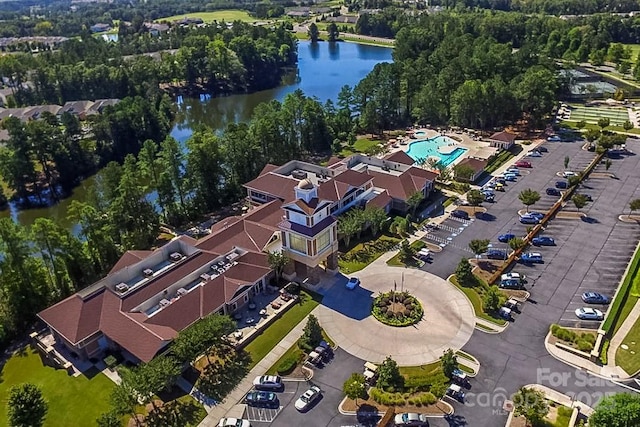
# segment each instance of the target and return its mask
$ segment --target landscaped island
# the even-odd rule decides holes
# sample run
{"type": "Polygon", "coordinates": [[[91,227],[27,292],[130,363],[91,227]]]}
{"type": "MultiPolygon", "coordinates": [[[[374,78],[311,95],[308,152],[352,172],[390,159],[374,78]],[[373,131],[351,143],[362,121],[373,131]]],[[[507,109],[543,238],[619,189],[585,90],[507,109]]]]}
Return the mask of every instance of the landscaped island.
{"type": "Polygon", "coordinates": [[[381,294],[376,297],[373,302],[372,313],[375,318],[382,323],[392,326],[409,326],[418,322],[422,319],[424,312],[420,302],[408,292],[404,292],[390,291],[390,292],[381,294]]]}

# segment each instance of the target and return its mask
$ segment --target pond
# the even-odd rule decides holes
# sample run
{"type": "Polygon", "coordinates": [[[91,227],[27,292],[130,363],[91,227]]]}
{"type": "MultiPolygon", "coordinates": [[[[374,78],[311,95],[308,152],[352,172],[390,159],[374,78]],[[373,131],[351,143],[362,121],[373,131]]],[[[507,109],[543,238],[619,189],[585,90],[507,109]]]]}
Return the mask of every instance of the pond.
{"type": "MultiPolygon", "coordinates": [[[[298,70],[287,77],[281,87],[249,94],[234,95],[214,98],[204,94],[197,98],[177,98],[178,116],[171,135],[181,142],[187,140],[192,133],[193,127],[203,124],[220,131],[230,122],[240,122],[249,120],[253,111],[258,104],[274,100],[282,101],[287,94],[300,89],[308,96],[314,96],[324,103],[328,98],[335,101],[340,90],[344,85],[354,86],[371,71],[377,63],[392,61],[392,48],[366,45],[345,42],[312,44],[307,41],[300,41],[298,49],[298,70]]],[[[10,209],[0,212],[1,216],[10,216],[22,225],[30,225],[39,217],[48,217],[77,233],[77,226],[66,218],[68,208],[73,200],[85,201],[96,177],[90,177],[74,190],[72,195],[54,206],[36,209],[20,210],[14,205],[10,205],[10,209]]]]}

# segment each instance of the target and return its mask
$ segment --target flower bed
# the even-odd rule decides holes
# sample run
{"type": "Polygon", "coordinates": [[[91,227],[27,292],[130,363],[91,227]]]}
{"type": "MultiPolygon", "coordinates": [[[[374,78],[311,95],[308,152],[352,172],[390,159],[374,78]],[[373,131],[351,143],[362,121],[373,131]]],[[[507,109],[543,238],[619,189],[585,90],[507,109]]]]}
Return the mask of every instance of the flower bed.
{"type": "Polygon", "coordinates": [[[372,313],[375,318],[382,323],[391,326],[395,326],[399,327],[412,325],[418,322],[422,319],[424,312],[422,307],[418,300],[407,292],[399,292],[391,291],[379,295],[375,298],[372,309],[372,313]]]}

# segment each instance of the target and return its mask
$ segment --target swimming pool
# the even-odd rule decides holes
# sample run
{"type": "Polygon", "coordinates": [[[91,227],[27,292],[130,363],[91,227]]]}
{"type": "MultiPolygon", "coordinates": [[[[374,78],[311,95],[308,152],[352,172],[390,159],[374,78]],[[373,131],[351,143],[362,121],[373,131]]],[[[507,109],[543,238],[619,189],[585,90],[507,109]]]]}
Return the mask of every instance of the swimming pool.
{"type": "Polygon", "coordinates": [[[431,157],[435,157],[440,159],[440,163],[448,167],[451,164],[458,158],[468,150],[461,147],[457,147],[446,154],[439,152],[439,147],[447,147],[457,142],[445,136],[437,136],[432,138],[416,141],[411,143],[407,152],[407,154],[415,160],[423,158],[428,160],[431,157]]]}

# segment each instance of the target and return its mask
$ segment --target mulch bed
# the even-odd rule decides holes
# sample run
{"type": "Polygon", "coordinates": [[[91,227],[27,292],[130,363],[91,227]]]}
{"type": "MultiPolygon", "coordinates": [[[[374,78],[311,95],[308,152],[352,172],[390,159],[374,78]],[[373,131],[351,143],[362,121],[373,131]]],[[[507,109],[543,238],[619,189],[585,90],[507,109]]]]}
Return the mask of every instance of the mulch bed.
{"type": "MultiPolygon", "coordinates": [[[[401,412],[411,412],[422,413],[432,415],[448,415],[449,407],[440,401],[439,401],[432,405],[422,406],[408,405],[396,406],[396,413],[401,412]]],[[[352,412],[357,412],[359,408],[366,407],[368,411],[386,412],[389,407],[376,402],[371,399],[364,400],[359,398],[357,407],[354,400],[346,399],[342,405],[342,410],[352,412]]]]}
{"type": "Polygon", "coordinates": [[[468,261],[475,267],[473,271],[474,274],[483,280],[488,283],[491,279],[496,271],[506,262],[503,260],[493,260],[483,259],[477,260],[472,258],[468,261]]]}
{"type": "Polygon", "coordinates": [[[481,213],[486,213],[487,209],[483,207],[475,206],[460,206],[456,209],[459,210],[464,211],[468,213],[470,217],[474,217],[476,214],[481,213]]]}
{"type": "Polygon", "coordinates": [[[586,216],[586,214],[582,212],[562,211],[561,211],[556,214],[556,219],[581,219],[586,216]]]}

